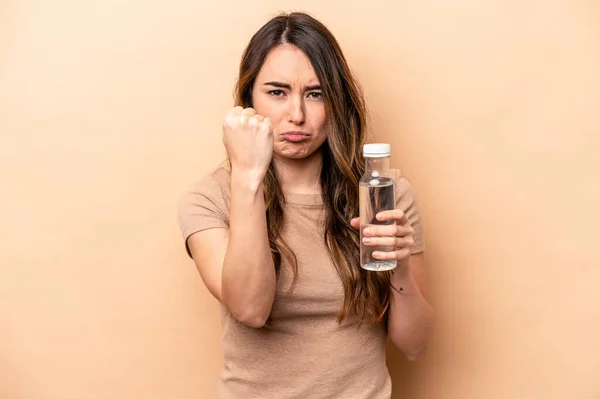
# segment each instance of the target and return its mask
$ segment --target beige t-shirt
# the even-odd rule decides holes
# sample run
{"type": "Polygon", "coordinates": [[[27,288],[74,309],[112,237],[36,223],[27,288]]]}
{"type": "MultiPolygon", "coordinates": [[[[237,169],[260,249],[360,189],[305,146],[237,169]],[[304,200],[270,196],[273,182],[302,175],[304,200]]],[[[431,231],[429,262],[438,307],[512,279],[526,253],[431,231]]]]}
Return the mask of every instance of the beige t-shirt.
{"type": "MultiPolygon", "coordinates": [[[[290,264],[282,263],[270,320],[263,328],[255,329],[238,323],[221,304],[222,340],[224,363],[218,383],[216,398],[231,399],[338,398],[349,399],[389,399],[391,395],[391,382],[386,363],[386,332],[383,324],[371,326],[365,323],[359,327],[356,318],[351,316],[339,325],[336,318],[343,304],[343,286],[325,246],[321,224],[323,205],[319,195],[286,193],[286,220],[281,234],[295,253],[298,261],[297,283],[292,293],[287,294],[293,277],[290,264]]],[[[224,168],[219,168],[199,182],[182,197],[179,210],[179,220],[184,240],[194,233],[213,228],[227,228],[229,188],[229,174],[224,168]]],[[[398,177],[396,181],[396,206],[405,212],[416,232],[413,254],[423,250],[423,228],[412,188],[406,179],[398,177]]]]}

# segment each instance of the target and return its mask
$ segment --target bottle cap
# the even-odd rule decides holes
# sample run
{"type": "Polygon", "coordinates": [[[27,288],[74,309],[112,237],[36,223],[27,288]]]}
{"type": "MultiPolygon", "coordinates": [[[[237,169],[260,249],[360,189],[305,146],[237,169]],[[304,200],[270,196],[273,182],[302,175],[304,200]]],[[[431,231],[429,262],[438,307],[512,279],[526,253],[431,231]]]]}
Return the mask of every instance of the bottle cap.
{"type": "Polygon", "coordinates": [[[363,153],[364,157],[374,158],[391,157],[391,148],[390,144],[384,143],[374,143],[372,144],[365,144],[363,148],[363,153]]]}

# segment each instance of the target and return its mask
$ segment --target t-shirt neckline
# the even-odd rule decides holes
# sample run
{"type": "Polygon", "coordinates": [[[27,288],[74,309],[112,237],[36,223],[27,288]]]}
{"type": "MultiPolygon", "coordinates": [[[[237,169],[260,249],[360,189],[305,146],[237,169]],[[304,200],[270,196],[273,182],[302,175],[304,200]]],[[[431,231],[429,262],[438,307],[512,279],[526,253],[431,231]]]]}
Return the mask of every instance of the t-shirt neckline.
{"type": "Polygon", "coordinates": [[[290,204],[312,206],[322,206],[323,204],[321,194],[308,194],[302,193],[284,192],[286,203],[290,204]]]}

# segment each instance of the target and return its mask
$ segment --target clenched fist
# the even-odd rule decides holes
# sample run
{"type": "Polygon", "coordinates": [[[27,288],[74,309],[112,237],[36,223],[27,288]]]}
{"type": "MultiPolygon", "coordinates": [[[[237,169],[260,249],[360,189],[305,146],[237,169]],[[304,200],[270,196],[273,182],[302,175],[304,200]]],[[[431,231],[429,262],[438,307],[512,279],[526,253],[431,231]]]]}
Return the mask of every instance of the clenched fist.
{"type": "Polygon", "coordinates": [[[244,109],[238,106],[228,112],[223,124],[223,141],[232,166],[232,170],[239,171],[246,173],[260,181],[264,178],[273,154],[273,133],[270,120],[257,114],[253,108],[248,108],[244,109]]]}

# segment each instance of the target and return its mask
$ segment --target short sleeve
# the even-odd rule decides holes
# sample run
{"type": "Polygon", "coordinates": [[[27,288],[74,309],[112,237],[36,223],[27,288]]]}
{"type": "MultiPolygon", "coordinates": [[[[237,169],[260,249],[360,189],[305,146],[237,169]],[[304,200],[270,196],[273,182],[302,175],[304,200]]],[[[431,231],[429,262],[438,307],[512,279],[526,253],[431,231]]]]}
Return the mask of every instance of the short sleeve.
{"type": "Polygon", "coordinates": [[[418,204],[415,192],[410,182],[406,179],[400,176],[399,171],[395,183],[396,208],[402,210],[405,214],[415,232],[414,238],[415,242],[410,254],[416,254],[424,251],[425,247],[424,238],[424,232],[423,223],[418,204]]]}
{"type": "Polygon", "coordinates": [[[187,241],[192,234],[206,230],[216,228],[229,228],[229,211],[228,207],[229,189],[229,185],[228,172],[224,169],[220,168],[193,185],[180,199],[178,209],[178,219],[180,228],[188,255],[191,257],[191,255],[187,241]]]}

